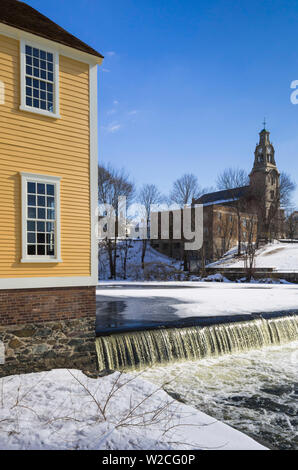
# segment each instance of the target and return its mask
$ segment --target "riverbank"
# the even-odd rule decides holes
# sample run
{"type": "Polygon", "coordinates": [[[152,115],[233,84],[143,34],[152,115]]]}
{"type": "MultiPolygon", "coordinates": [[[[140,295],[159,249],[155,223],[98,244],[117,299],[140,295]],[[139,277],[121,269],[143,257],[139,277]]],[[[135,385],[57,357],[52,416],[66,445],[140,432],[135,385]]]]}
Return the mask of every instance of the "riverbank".
{"type": "Polygon", "coordinates": [[[118,449],[122,450],[133,449],[157,450],[162,449],[219,449],[242,450],[265,449],[265,447],[239,431],[191,407],[171,398],[162,388],[167,384],[157,386],[143,379],[141,374],[136,375],[115,373],[108,376],[96,379],[87,378],[81,371],[60,369],[41,373],[11,376],[1,379],[0,388],[0,449],[118,449]]]}

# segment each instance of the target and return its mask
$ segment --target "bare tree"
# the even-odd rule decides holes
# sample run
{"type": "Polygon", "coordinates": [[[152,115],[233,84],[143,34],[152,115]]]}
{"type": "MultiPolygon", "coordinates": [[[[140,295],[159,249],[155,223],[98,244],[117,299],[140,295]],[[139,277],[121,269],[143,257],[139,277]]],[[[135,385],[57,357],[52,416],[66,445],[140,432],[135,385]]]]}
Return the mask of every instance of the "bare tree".
{"type": "Polygon", "coordinates": [[[217,180],[217,185],[218,189],[227,190],[240,187],[247,186],[249,183],[249,178],[247,173],[244,169],[236,168],[226,168],[222,173],[218,175],[217,180]]]}
{"type": "Polygon", "coordinates": [[[133,199],[135,190],[134,183],[130,180],[128,175],[124,169],[119,170],[114,168],[110,165],[99,165],[98,170],[98,200],[99,204],[107,204],[113,207],[115,212],[116,222],[114,241],[107,237],[105,241],[106,246],[109,258],[110,272],[110,277],[115,279],[117,269],[116,265],[117,261],[117,248],[118,228],[119,206],[119,198],[123,196],[126,197],[127,206],[131,203],[133,199]]]}
{"type": "Polygon", "coordinates": [[[140,190],[138,195],[138,199],[140,203],[144,209],[144,222],[146,226],[146,232],[147,237],[142,240],[142,244],[141,261],[142,267],[144,270],[144,261],[147,248],[147,244],[149,236],[150,226],[150,216],[151,206],[156,204],[160,204],[162,202],[163,198],[156,185],[152,184],[145,184],[140,190]]]}
{"type": "Polygon", "coordinates": [[[286,237],[290,239],[294,239],[296,236],[297,231],[298,233],[298,217],[296,212],[292,209],[292,210],[287,212],[286,219],[286,237]]]}
{"type": "Polygon", "coordinates": [[[220,232],[221,240],[221,246],[215,246],[215,254],[217,258],[221,258],[232,246],[232,242],[234,233],[237,224],[234,216],[229,213],[222,213],[219,221],[217,226],[220,232]]]}
{"type": "Polygon", "coordinates": [[[169,201],[178,205],[181,207],[191,204],[192,200],[198,198],[203,192],[202,188],[199,186],[197,177],[192,174],[185,174],[173,183],[173,186],[170,194],[169,201]]]}
{"type": "MultiPolygon", "coordinates": [[[[197,199],[205,193],[210,192],[214,189],[210,188],[203,188],[199,185],[198,180],[196,176],[192,174],[185,174],[182,176],[173,183],[173,186],[168,199],[169,204],[177,204],[181,208],[194,204],[197,199]]],[[[189,254],[185,249],[183,255],[184,269],[186,272],[189,268],[189,254]]]]}
{"type": "Polygon", "coordinates": [[[135,189],[134,183],[130,180],[129,176],[124,169],[119,170],[114,168],[110,164],[106,165],[98,165],[98,200],[100,204],[109,204],[114,207],[115,211],[118,212],[118,200],[120,196],[125,196],[127,201],[127,206],[131,203],[134,197],[135,189]]]}
{"type": "Polygon", "coordinates": [[[217,182],[217,186],[219,190],[227,190],[231,199],[233,203],[233,206],[237,216],[238,234],[238,256],[242,255],[241,254],[241,212],[244,211],[246,204],[245,198],[240,195],[236,192],[231,190],[249,185],[249,178],[245,170],[238,168],[228,168],[218,175],[217,182]]]}
{"type": "Polygon", "coordinates": [[[255,242],[257,227],[256,215],[250,215],[248,219],[246,219],[247,242],[246,244],[244,261],[245,265],[246,273],[246,278],[249,283],[254,275],[255,270],[255,266],[256,244],[255,242]]]}
{"type": "Polygon", "coordinates": [[[119,248],[120,248],[120,252],[122,265],[122,269],[123,279],[126,279],[127,277],[127,263],[128,255],[130,250],[133,246],[133,243],[131,239],[129,238],[128,237],[127,233],[126,236],[124,240],[122,240],[122,242],[119,248]]]}
{"type": "Polygon", "coordinates": [[[279,187],[279,191],[275,192],[267,217],[266,224],[269,236],[270,239],[274,237],[281,231],[279,226],[285,225],[286,221],[282,213],[280,213],[280,207],[286,211],[290,210],[292,203],[292,197],[293,193],[296,188],[295,182],[291,179],[290,175],[285,172],[281,172],[280,175],[279,187]]]}
{"type": "Polygon", "coordinates": [[[280,175],[280,203],[281,207],[285,208],[285,209],[291,206],[291,201],[293,193],[296,188],[296,183],[291,179],[290,175],[284,172],[281,172],[280,175]]]}
{"type": "Polygon", "coordinates": [[[292,194],[296,187],[295,183],[287,173],[281,171],[279,185],[275,191],[272,191],[271,198],[269,204],[264,204],[264,196],[262,188],[254,188],[253,195],[254,203],[258,212],[258,216],[262,223],[264,234],[266,241],[270,240],[280,234],[282,226],[285,224],[283,213],[280,209],[281,208],[285,210],[290,210],[292,194]]]}

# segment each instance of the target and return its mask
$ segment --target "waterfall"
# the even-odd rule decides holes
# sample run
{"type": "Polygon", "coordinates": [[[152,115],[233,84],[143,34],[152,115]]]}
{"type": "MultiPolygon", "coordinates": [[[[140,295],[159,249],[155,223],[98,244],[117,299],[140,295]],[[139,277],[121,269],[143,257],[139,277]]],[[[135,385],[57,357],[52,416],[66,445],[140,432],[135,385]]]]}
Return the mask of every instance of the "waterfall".
{"type": "Polygon", "coordinates": [[[96,346],[99,365],[99,369],[122,370],[180,361],[195,360],[227,354],[237,353],[272,345],[284,344],[298,339],[298,316],[285,316],[271,319],[262,318],[253,320],[201,327],[195,326],[180,328],[166,328],[114,334],[107,336],[101,336],[96,339],[96,346]]]}

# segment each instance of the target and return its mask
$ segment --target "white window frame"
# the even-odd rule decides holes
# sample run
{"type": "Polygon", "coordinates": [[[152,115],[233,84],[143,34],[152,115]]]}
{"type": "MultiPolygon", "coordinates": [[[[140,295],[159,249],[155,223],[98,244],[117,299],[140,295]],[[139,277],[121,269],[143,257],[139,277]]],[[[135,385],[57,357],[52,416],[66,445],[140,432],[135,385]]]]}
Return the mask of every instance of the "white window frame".
{"type": "Polygon", "coordinates": [[[58,263],[62,262],[61,255],[61,244],[60,223],[61,225],[60,216],[60,183],[61,177],[30,173],[21,172],[21,186],[22,208],[22,254],[21,263],[58,263]],[[55,256],[43,255],[27,255],[27,206],[28,208],[27,199],[27,182],[47,183],[55,185],[55,215],[56,219],[55,228],[55,256]]]}
{"type": "Polygon", "coordinates": [[[23,111],[29,112],[46,116],[56,119],[58,119],[61,117],[59,113],[59,54],[56,50],[46,46],[29,41],[25,40],[20,40],[20,83],[21,91],[20,89],[21,103],[19,109],[23,111]],[[26,92],[25,94],[26,83],[25,79],[26,75],[26,58],[25,49],[26,45],[34,48],[41,49],[53,54],[54,68],[54,78],[53,95],[54,93],[53,102],[54,108],[53,112],[36,108],[26,105],[26,92]]]}

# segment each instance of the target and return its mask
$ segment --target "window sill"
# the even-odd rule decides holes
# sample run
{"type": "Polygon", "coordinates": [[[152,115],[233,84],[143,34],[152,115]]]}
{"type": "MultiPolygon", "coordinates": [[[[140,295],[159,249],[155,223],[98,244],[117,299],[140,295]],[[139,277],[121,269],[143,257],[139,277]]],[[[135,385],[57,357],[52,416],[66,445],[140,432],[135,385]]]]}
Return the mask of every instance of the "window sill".
{"type": "Polygon", "coordinates": [[[20,105],[19,109],[22,111],[28,112],[41,115],[55,119],[60,119],[61,117],[61,115],[56,113],[53,113],[48,111],[35,108],[24,105],[20,105]]]}
{"type": "Polygon", "coordinates": [[[49,258],[45,258],[47,259],[40,257],[39,259],[38,257],[34,258],[33,257],[31,258],[23,258],[19,261],[22,263],[59,263],[63,262],[63,260],[61,259],[49,258]]]}

